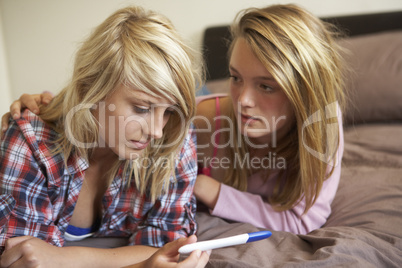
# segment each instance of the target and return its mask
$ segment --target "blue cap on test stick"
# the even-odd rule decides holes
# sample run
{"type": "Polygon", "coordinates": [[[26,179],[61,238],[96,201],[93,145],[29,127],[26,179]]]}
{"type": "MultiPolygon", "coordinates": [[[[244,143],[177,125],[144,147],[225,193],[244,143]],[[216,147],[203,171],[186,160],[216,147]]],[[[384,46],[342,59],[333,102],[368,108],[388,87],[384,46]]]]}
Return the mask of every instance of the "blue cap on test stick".
{"type": "Polygon", "coordinates": [[[269,231],[260,231],[258,232],[248,233],[249,237],[249,240],[248,238],[247,243],[256,241],[264,239],[269,237],[273,234],[269,231]]]}

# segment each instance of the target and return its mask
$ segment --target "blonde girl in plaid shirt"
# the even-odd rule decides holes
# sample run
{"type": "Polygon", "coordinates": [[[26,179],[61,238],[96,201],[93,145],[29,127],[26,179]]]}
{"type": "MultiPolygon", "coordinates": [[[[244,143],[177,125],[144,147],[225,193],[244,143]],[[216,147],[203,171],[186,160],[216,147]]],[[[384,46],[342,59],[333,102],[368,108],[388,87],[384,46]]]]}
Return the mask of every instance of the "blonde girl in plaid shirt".
{"type": "Polygon", "coordinates": [[[0,239],[3,252],[0,262],[1,267],[19,266],[28,267],[120,267],[132,264],[136,266],[157,267],[203,267],[209,259],[207,252],[195,252],[182,262],[178,263],[178,247],[195,241],[196,226],[194,221],[195,201],[192,192],[197,172],[194,134],[191,133],[190,120],[195,114],[195,85],[200,84],[200,76],[190,49],[183,43],[170,22],[164,17],[137,7],[128,7],[117,11],[104,21],[88,38],[77,53],[71,81],[38,116],[26,111],[20,119],[12,121],[2,140],[0,160],[1,192],[0,200],[1,226],[0,239]],[[65,241],[68,226],[83,228],[93,227],[88,236],[101,237],[119,236],[128,238],[132,246],[109,249],[101,249],[86,247],[62,247],[65,241]]]}

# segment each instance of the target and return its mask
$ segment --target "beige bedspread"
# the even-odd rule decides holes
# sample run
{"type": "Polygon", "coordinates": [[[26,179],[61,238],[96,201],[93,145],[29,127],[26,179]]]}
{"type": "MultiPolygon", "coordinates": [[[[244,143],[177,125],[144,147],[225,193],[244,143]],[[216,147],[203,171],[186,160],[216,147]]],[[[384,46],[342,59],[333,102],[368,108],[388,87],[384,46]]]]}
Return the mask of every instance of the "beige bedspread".
{"type": "MultiPolygon", "coordinates": [[[[332,213],[327,222],[323,227],[306,235],[295,235],[290,233],[273,231],[273,235],[265,240],[238,246],[213,250],[208,267],[402,267],[402,123],[397,124],[375,124],[359,125],[345,129],[345,150],[340,184],[334,201],[332,205],[332,213]]],[[[230,223],[205,213],[199,213],[197,217],[199,228],[199,240],[221,238],[242,233],[261,230],[248,224],[238,223],[230,223]]]]}

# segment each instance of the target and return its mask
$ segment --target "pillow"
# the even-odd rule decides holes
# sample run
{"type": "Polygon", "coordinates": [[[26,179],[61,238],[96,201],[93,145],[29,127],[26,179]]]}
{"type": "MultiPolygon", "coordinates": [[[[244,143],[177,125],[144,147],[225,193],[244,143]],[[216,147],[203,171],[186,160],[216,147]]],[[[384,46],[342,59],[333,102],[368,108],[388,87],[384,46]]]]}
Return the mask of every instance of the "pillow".
{"type": "Polygon", "coordinates": [[[350,124],[398,121],[402,121],[402,31],[396,31],[394,32],[385,32],[361,36],[347,38],[341,41],[341,45],[349,51],[345,56],[347,63],[352,70],[347,79],[347,88],[348,100],[345,115],[345,123],[350,124]]]}

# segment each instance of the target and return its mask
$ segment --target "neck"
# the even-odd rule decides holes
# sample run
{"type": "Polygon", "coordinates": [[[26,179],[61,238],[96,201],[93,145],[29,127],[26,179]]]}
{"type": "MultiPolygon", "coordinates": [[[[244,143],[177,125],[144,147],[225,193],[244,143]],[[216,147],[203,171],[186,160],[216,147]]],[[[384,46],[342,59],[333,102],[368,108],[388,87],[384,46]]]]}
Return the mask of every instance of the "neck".
{"type": "Polygon", "coordinates": [[[112,151],[108,148],[95,148],[92,153],[89,159],[89,161],[91,166],[97,166],[103,169],[107,169],[107,171],[118,158],[118,156],[112,151]]]}
{"type": "Polygon", "coordinates": [[[271,133],[267,135],[261,137],[255,138],[248,138],[251,144],[248,147],[250,153],[252,154],[256,153],[256,156],[261,155],[265,155],[271,152],[277,151],[276,149],[289,144],[289,138],[293,136],[292,133],[297,130],[295,125],[288,128],[283,128],[275,133],[271,133]]]}

